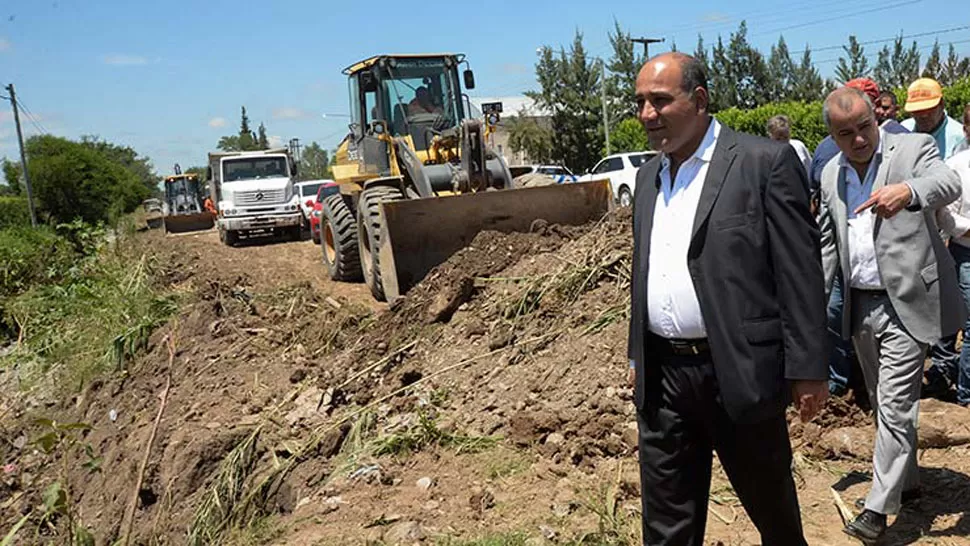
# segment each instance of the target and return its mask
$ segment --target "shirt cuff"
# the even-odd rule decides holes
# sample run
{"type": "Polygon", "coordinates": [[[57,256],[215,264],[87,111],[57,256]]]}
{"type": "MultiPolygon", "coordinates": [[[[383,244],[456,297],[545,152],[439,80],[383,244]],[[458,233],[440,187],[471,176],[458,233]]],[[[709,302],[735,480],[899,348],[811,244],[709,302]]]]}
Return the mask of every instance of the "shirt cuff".
{"type": "Polygon", "coordinates": [[[904,182],[909,189],[911,193],[911,198],[909,204],[908,202],[907,209],[916,205],[921,205],[917,195],[911,184],[907,182],[904,182]]]}
{"type": "Polygon", "coordinates": [[[632,359],[629,360],[630,368],[633,369],[635,368],[635,361],[632,359]]]}

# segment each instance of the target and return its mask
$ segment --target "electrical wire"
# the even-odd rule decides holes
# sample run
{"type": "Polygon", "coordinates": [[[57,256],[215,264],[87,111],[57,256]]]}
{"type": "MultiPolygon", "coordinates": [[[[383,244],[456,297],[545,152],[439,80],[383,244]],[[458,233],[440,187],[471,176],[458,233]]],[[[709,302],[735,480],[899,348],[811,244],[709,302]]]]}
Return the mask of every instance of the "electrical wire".
{"type": "MultiPolygon", "coordinates": [[[[813,62],[817,65],[830,63],[834,62],[838,62],[842,57],[841,56],[836,58],[831,58],[813,62]]],[[[970,39],[963,40],[950,42],[947,42],[952,45],[964,44],[965,43],[970,43],[970,39]]],[[[916,50],[925,50],[933,48],[936,44],[932,44],[930,45],[918,46],[916,50]]],[[[874,60],[878,58],[878,53],[874,54],[871,54],[863,56],[868,60],[874,60]]]]}
{"type": "Polygon", "coordinates": [[[833,16],[837,16],[841,19],[877,12],[886,11],[892,9],[922,2],[924,0],[909,0],[868,9],[860,10],[848,13],[835,12],[824,18],[781,27],[766,31],[752,34],[751,37],[762,36],[815,25],[820,24],[831,23],[833,16]]]}
{"type": "MultiPolygon", "coordinates": [[[[894,41],[897,39],[905,39],[932,36],[970,29],[970,25],[963,26],[925,32],[907,35],[899,35],[889,38],[857,42],[861,46],[870,45],[894,41]]],[[[843,49],[844,44],[841,44],[809,49],[813,53],[824,51],[843,49]]],[[[805,52],[804,48],[803,50],[793,51],[789,53],[792,55],[797,55],[805,52]]]]}
{"type": "Polygon", "coordinates": [[[17,102],[23,112],[24,112],[28,119],[41,134],[50,134],[33,113],[26,105],[21,98],[17,98],[17,102]]]}

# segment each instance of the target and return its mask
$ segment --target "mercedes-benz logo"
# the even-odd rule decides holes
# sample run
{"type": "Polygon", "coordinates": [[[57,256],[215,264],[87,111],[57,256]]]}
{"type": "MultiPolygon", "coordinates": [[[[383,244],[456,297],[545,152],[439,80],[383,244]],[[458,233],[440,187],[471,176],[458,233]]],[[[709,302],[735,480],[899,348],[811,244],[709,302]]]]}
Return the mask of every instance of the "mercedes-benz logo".
{"type": "Polygon", "coordinates": [[[264,197],[264,195],[261,191],[257,191],[257,192],[254,197],[257,201],[261,201],[264,197]]]}

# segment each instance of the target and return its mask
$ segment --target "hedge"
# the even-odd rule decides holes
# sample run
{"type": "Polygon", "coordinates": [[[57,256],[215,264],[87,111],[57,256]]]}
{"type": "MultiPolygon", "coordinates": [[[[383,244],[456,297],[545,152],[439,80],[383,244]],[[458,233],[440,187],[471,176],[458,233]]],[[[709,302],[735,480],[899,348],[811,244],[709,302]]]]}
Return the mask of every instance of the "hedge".
{"type": "Polygon", "coordinates": [[[9,227],[26,226],[30,225],[29,211],[26,198],[20,197],[0,197],[0,229],[9,227]]]}
{"type": "Polygon", "coordinates": [[[37,284],[55,280],[63,275],[75,264],[77,257],[70,242],[56,234],[53,229],[46,226],[31,228],[28,221],[27,227],[12,227],[0,230],[0,306],[4,297],[15,295],[24,291],[37,284]]]}
{"type": "MultiPolygon", "coordinates": [[[[822,100],[809,103],[793,102],[767,104],[751,110],[743,110],[732,108],[718,112],[714,115],[720,122],[736,130],[756,135],[767,136],[766,125],[768,119],[778,114],[786,114],[792,121],[791,134],[792,138],[803,141],[810,150],[814,150],[818,143],[828,135],[822,116],[822,100]]],[[[944,88],[944,98],[947,114],[960,121],[965,105],[970,104],[970,78],[965,78],[952,85],[944,88]]],[[[907,89],[894,89],[901,108],[905,102],[907,89]]],[[[900,116],[908,117],[900,107],[900,116]]]]}

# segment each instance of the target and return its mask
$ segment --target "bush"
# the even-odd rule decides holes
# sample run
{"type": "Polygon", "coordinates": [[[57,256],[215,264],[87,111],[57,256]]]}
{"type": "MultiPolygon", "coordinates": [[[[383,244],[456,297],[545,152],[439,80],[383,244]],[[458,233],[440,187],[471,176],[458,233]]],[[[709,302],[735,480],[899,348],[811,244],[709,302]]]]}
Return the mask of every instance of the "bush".
{"type": "Polygon", "coordinates": [[[56,281],[63,277],[76,262],[77,256],[69,242],[59,236],[50,228],[13,227],[0,230],[0,310],[2,310],[2,299],[21,293],[36,285],[56,281]]]}
{"type": "Polygon", "coordinates": [[[9,227],[26,226],[30,226],[30,220],[29,211],[26,198],[18,197],[0,197],[0,230],[9,227]]]}
{"type": "Polygon", "coordinates": [[[767,104],[754,109],[746,110],[731,108],[717,112],[715,116],[721,123],[738,131],[767,137],[766,126],[768,119],[779,114],[787,115],[791,120],[791,138],[800,140],[805,143],[809,150],[813,150],[828,134],[822,116],[822,101],[817,101],[809,103],[793,102],[767,104]]]}

